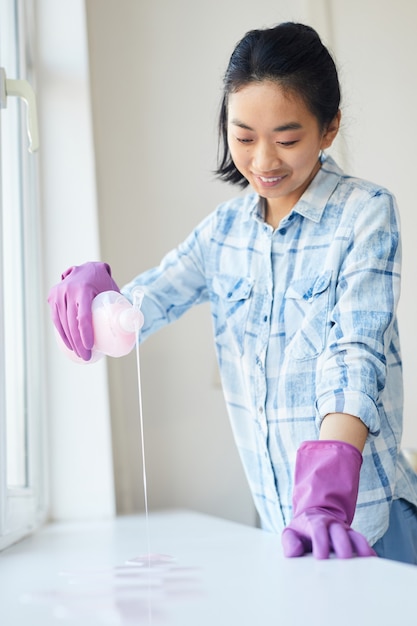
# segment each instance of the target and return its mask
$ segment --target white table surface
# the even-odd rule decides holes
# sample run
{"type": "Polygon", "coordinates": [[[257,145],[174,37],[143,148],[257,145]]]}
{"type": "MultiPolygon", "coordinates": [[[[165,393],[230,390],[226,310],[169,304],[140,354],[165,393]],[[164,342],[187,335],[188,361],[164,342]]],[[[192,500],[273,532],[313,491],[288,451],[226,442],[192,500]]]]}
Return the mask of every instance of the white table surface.
{"type": "Polygon", "coordinates": [[[149,519],[150,553],[163,555],[150,566],[125,565],[128,559],[149,554],[146,521],[143,516],[122,517],[107,521],[72,524],[54,524],[0,553],[0,626],[47,626],[59,624],[71,626],[127,625],[180,626],[328,626],[409,626],[417,624],[417,568],[377,558],[317,561],[310,556],[296,559],[283,558],[279,537],[259,530],[197,513],[175,511],[151,514],[149,519]]]}

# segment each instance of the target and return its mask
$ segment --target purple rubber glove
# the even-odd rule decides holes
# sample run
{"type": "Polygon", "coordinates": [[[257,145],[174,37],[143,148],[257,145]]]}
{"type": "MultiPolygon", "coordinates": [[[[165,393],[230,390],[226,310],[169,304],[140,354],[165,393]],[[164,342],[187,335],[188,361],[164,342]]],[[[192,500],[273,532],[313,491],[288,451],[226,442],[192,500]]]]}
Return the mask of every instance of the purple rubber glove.
{"type": "Polygon", "coordinates": [[[121,291],[112,278],[109,265],[101,262],[88,262],[82,265],[69,268],[62,275],[62,281],[54,286],[50,291],[48,298],[53,322],[59,334],[65,345],[85,361],[90,360],[94,341],[94,335],[92,323],[92,302],[97,294],[106,291],[121,291]]]}
{"type": "Polygon", "coordinates": [[[297,451],[293,497],[293,521],[283,530],[282,539],[284,555],[288,557],[298,557],[310,552],[318,559],[327,559],[332,550],[338,558],[349,558],[353,556],[377,556],[369,545],[365,537],[350,527],[355,513],[362,456],[358,449],[347,443],[340,441],[319,440],[304,442],[297,451]]]}

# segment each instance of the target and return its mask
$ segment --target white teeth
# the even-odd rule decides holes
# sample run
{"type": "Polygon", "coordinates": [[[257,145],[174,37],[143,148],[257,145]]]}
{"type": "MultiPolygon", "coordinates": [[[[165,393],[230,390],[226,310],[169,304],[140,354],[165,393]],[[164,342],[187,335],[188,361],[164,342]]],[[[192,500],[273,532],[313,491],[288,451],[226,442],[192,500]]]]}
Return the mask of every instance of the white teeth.
{"type": "Polygon", "coordinates": [[[282,177],[266,178],[268,177],[259,176],[262,182],[269,183],[271,183],[279,181],[282,177]]]}

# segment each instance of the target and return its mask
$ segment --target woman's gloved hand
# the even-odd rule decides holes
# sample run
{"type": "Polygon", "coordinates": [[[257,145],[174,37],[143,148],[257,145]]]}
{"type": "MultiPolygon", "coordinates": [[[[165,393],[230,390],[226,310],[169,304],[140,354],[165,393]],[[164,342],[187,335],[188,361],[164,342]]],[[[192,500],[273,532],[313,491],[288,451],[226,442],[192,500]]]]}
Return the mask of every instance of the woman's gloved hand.
{"type": "Polygon", "coordinates": [[[310,552],[318,559],[327,559],[332,550],[338,558],[349,558],[353,556],[377,556],[369,545],[365,537],[350,527],[355,513],[362,456],[358,449],[350,444],[339,441],[318,440],[303,442],[297,453],[293,499],[293,521],[283,530],[282,543],[285,557],[298,557],[310,552]]]}
{"type": "Polygon", "coordinates": [[[53,322],[65,345],[85,361],[90,360],[94,341],[94,335],[92,323],[92,302],[96,295],[105,291],[121,291],[111,276],[111,270],[108,264],[100,262],[88,262],[82,265],[70,267],[62,275],[62,280],[51,289],[48,298],[53,322]]]}

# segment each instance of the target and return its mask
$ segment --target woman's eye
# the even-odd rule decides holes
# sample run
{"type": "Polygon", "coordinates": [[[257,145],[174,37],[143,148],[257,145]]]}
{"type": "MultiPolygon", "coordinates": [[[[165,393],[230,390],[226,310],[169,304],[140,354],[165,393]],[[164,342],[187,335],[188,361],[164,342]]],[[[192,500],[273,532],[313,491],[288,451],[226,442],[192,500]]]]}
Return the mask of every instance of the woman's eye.
{"type": "Polygon", "coordinates": [[[242,138],[236,137],[237,141],[240,143],[247,144],[252,142],[253,140],[249,138],[242,138]]]}
{"type": "Polygon", "coordinates": [[[294,141],[289,141],[283,142],[285,141],[277,142],[277,143],[282,146],[287,147],[295,145],[297,142],[297,140],[292,140],[294,141]]]}

